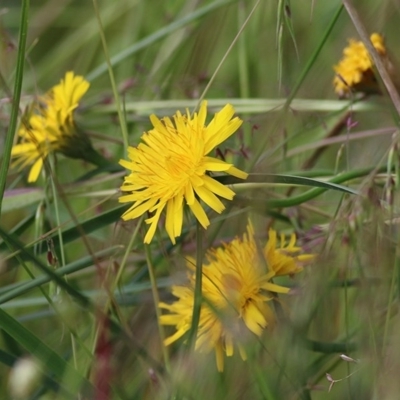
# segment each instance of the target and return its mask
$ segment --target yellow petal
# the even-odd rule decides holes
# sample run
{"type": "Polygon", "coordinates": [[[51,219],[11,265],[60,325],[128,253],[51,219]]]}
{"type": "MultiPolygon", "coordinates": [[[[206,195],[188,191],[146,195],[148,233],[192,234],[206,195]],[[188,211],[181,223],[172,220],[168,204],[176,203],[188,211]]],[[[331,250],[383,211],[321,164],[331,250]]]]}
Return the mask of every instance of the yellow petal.
{"type": "Polygon", "coordinates": [[[225,208],[225,207],[221,201],[209,190],[203,187],[198,187],[194,189],[200,198],[202,200],[211,208],[218,213],[221,213],[225,208]]]}
{"type": "Polygon", "coordinates": [[[243,319],[248,329],[254,333],[258,336],[260,336],[262,332],[262,328],[264,328],[267,324],[265,318],[256,306],[256,305],[252,303],[248,303],[243,314],[243,319]]]}
{"type": "Polygon", "coordinates": [[[204,210],[196,199],[194,199],[193,204],[189,204],[189,206],[196,218],[202,226],[206,229],[210,224],[209,220],[204,210]]]}
{"type": "MultiPolygon", "coordinates": [[[[162,211],[165,206],[165,202],[162,206],[160,206],[153,217],[146,220],[146,223],[150,223],[150,227],[147,232],[144,239],[144,243],[150,243],[152,239],[154,236],[160,216],[162,211]]],[[[171,238],[172,243],[175,244],[175,239],[171,238]]]]}
{"type": "Polygon", "coordinates": [[[243,179],[247,179],[248,175],[248,173],[242,171],[233,166],[232,167],[231,166],[227,172],[227,173],[238,178],[243,179]]]}
{"type": "Polygon", "coordinates": [[[181,232],[182,228],[183,216],[183,210],[182,206],[183,196],[178,196],[180,197],[175,197],[168,201],[167,205],[166,218],[166,230],[170,238],[180,237],[181,232]]]}
{"type": "Polygon", "coordinates": [[[217,369],[219,372],[223,372],[224,366],[224,356],[222,344],[218,342],[215,346],[215,350],[216,358],[217,369]]]}
{"type": "Polygon", "coordinates": [[[206,174],[203,178],[205,188],[218,195],[223,198],[231,200],[234,196],[235,194],[236,193],[226,186],[222,184],[216,180],[207,175],[206,174]]]}
{"type": "Polygon", "coordinates": [[[37,180],[43,165],[43,160],[42,158],[38,158],[38,159],[31,168],[28,178],[28,182],[34,182],[37,180]]]}
{"type": "Polygon", "coordinates": [[[185,334],[187,330],[183,329],[180,329],[172,335],[164,340],[164,345],[167,346],[171,344],[177,340],[185,334]]]}
{"type": "Polygon", "coordinates": [[[228,171],[232,166],[232,164],[230,164],[222,160],[216,158],[210,157],[204,157],[203,161],[203,165],[206,170],[216,172],[221,172],[228,171]]]}
{"type": "Polygon", "coordinates": [[[232,335],[228,334],[227,334],[225,338],[225,350],[226,354],[228,357],[233,355],[234,353],[233,340],[232,335]]]}
{"type": "MultiPolygon", "coordinates": [[[[125,220],[136,218],[140,216],[149,210],[154,206],[157,201],[157,199],[151,199],[141,204],[138,202],[136,203],[121,216],[125,220]]],[[[129,201],[129,200],[125,200],[125,195],[119,198],[119,202],[129,201]]],[[[127,196],[126,196],[129,199],[129,195],[127,196]]]]}

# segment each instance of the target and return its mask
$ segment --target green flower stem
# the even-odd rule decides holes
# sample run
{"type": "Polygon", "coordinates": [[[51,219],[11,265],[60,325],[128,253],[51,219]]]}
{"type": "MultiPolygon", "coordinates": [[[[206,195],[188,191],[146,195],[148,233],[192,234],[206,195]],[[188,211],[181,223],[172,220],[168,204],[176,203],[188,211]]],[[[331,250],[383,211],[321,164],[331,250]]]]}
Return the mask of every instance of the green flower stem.
{"type": "Polygon", "coordinates": [[[153,263],[151,257],[150,246],[146,244],[144,246],[145,249],[147,265],[150,279],[155,310],[156,314],[157,322],[158,329],[161,342],[161,347],[164,360],[165,366],[166,371],[169,372],[170,370],[169,356],[168,351],[164,343],[165,336],[164,329],[160,322],[161,313],[159,305],[160,301],[157,285],[157,281],[155,275],[153,263]]]}
{"type": "Polygon", "coordinates": [[[11,151],[13,143],[14,134],[16,130],[19,111],[19,106],[21,94],[25,59],[25,51],[28,28],[29,0],[22,0],[22,6],[21,19],[20,24],[19,41],[14,89],[12,100],[12,106],[9,125],[4,144],[3,157],[0,169],[0,215],[1,213],[1,208],[6,184],[7,174],[11,157],[11,151]]]}
{"type": "Polygon", "coordinates": [[[399,255],[399,246],[397,243],[396,250],[396,255],[392,271],[392,275],[390,284],[390,288],[388,296],[388,301],[386,314],[384,328],[382,347],[382,356],[386,355],[388,339],[390,325],[390,321],[392,317],[393,304],[395,300],[395,292],[396,284],[398,281],[398,274],[400,262],[399,255]]]}
{"type": "Polygon", "coordinates": [[[192,321],[191,328],[189,332],[189,343],[190,347],[195,348],[196,341],[198,328],[200,317],[202,301],[202,278],[203,256],[202,241],[203,243],[203,232],[202,227],[198,221],[196,221],[196,267],[195,278],[194,301],[193,308],[192,321]]]}
{"type": "MultiPolygon", "coordinates": [[[[58,198],[59,194],[56,189],[56,185],[54,181],[55,176],[52,173],[50,176],[50,180],[52,196],[54,207],[56,223],[57,225],[56,230],[60,245],[59,248],[59,252],[61,256],[61,266],[64,266],[66,263],[64,248],[62,232],[61,225],[61,220],[60,216],[58,198]]],[[[56,171],[55,168],[55,162],[54,158],[51,158],[52,171],[56,171]]]]}

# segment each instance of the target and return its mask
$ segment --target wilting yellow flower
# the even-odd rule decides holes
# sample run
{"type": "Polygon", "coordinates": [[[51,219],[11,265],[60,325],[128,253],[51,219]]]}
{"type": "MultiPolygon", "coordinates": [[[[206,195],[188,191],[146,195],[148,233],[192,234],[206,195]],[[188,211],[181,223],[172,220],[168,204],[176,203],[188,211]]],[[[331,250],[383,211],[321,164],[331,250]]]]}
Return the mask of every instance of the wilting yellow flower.
{"type": "MultiPolygon", "coordinates": [[[[344,49],[342,59],[334,68],[336,75],[333,82],[336,92],[341,96],[345,96],[352,90],[367,92],[376,92],[379,90],[373,70],[373,62],[363,42],[350,39],[349,42],[349,46],[344,49]]],[[[375,32],[370,38],[373,45],[380,56],[386,56],[386,50],[383,37],[375,32]]]]}
{"type": "MultiPolygon", "coordinates": [[[[288,247],[275,248],[276,244],[276,231],[270,230],[269,240],[264,248],[259,249],[255,240],[253,226],[249,224],[243,238],[236,238],[222,247],[210,250],[207,254],[207,262],[203,267],[202,291],[203,301],[201,307],[199,325],[196,342],[196,350],[204,352],[215,350],[218,371],[222,371],[224,364],[224,353],[228,356],[233,356],[235,344],[242,358],[247,359],[243,344],[251,334],[260,336],[266,327],[274,322],[274,314],[268,303],[274,297],[273,293],[288,293],[289,289],[275,284],[271,281],[274,276],[290,274],[300,271],[297,263],[312,259],[312,255],[294,256],[290,253],[299,253],[300,248],[296,247],[292,237],[288,247]]],[[[160,303],[160,307],[166,310],[170,313],[162,315],[160,320],[161,324],[175,326],[176,332],[171,336],[165,339],[165,345],[170,345],[189,331],[191,327],[195,285],[194,260],[188,260],[188,268],[192,271],[189,276],[189,283],[185,286],[173,286],[172,294],[179,299],[172,304],[160,303]]]]}
{"type": "Polygon", "coordinates": [[[77,108],[79,101],[89,88],[89,83],[81,76],[75,76],[73,72],[67,72],[64,79],[43,96],[33,107],[29,120],[22,124],[18,132],[20,142],[13,146],[12,153],[14,160],[13,165],[22,168],[32,165],[28,178],[29,183],[36,181],[42,168],[44,159],[52,152],[59,151],[71,157],[80,157],[87,149],[91,147],[89,140],[85,135],[77,130],[74,123],[73,112],[77,108]]]}
{"type": "Polygon", "coordinates": [[[233,165],[208,155],[213,149],[233,134],[243,122],[237,117],[233,118],[234,108],[228,104],[220,112],[216,113],[212,121],[206,126],[207,103],[203,101],[198,113],[182,115],[179,111],[174,115],[173,120],[167,117],[159,119],[154,115],[149,116],[154,128],[143,134],[141,143],[136,147],[128,147],[129,161],[121,159],[120,164],[131,172],[124,180],[121,190],[129,193],[120,197],[119,202],[133,202],[133,205],[121,216],[125,220],[136,218],[149,211],[154,214],[145,221],[150,226],[143,241],[150,244],[162,212],[166,206],[166,230],[172,242],[181,234],[183,219],[184,200],[204,229],[211,223],[199,201],[201,200],[219,214],[226,208],[217,196],[231,200],[235,193],[230,189],[211,177],[208,172],[224,172],[244,180],[248,175],[233,166],[233,165]]]}

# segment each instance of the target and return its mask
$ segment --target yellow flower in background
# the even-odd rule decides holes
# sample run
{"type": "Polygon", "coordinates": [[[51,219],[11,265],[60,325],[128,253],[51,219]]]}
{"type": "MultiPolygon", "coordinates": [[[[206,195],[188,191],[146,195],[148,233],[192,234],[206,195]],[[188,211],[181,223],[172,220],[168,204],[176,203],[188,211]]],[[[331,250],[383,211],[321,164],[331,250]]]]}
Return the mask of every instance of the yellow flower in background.
{"type": "Polygon", "coordinates": [[[235,193],[230,189],[211,177],[208,172],[223,172],[242,179],[246,179],[248,175],[226,162],[208,155],[213,149],[233,134],[243,122],[237,117],[233,118],[234,108],[228,104],[221,111],[217,112],[211,122],[206,127],[207,104],[204,100],[198,113],[182,115],[179,111],[172,118],[165,117],[160,120],[154,115],[149,116],[154,128],[142,135],[142,142],[136,147],[128,147],[128,160],[121,160],[120,164],[131,172],[124,180],[121,190],[128,193],[119,198],[120,203],[130,202],[134,204],[121,216],[125,220],[134,219],[147,212],[154,214],[145,221],[150,225],[144,240],[145,243],[150,243],[154,235],[162,211],[166,208],[166,230],[171,240],[175,245],[175,238],[181,235],[184,201],[188,205],[192,212],[203,227],[207,228],[210,222],[199,200],[201,200],[219,214],[226,208],[217,196],[231,200],[235,193]]]}
{"type": "MultiPolygon", "coordinates": [[[[73,115],[74,110],[78,107],[80,100],[89,88],[90,84],[81,76],[75,76],[73,72],[67,72],[64,79],[57,85],[52,88],[45,98],[45,101],[47,105],[46,114],[47,119],[55,124],[59,132],[59,136],[65,139],[69,137],[74,137],[76,133],[75,131],[73,115]]],[[[64,140],[60,140],[60,147],[63,144],[64,140]]]]}
{"type": "Polygon", "coordinates": [[[28,178],[28,182],[35,182],[37,179],[43,166],[43,161],[51,152],[60,151],[71,157],[77,157],[89,147],[91,147],[90,143],[86,136],[79,132],[75,128],[73,113],[78,106],[80,100],[89,88],[89,84],[82,76],[75,76],[73,72],[67,72],[64,79],[43,96],[40,101],[34,104],[32,112],[27,122],[21,124],[18,134],[20,140],[18,144],[14,145],[12,150],[13,166],[18,166],[21,168],[32,165],[28,178]]]}
{"type": "Polygon", "coordinates": [[[292,275],[302,271],[303,269],[303,265],[311,261],[316,257],[312,254],[301,254],[303,248],[296,246],[296,236],[293,232],[287,245],[283,234],[280,235],[280,246],[277,245],[277,232],[270,228],[269,233],[269,239],[264,249],[264,255],[269,267],[273,270],[276,276],[288,275],[292,275]]]}
{"type": "MultiPolygon", "coordinates": [[[[350,39],[349,44],[343,51],[343,57],[339,63],[333,67],[336,74],[333,83],[336,93],[342,97],[348,95],[352,89],[365,92],[379,92],[379,88],[373,70],[373,62],[363,42],[350,39]]],[[[382,56],[386,56],[386,50],[383,37],[375,32],[370,38],[373,45],[378,53],[382,56]]]]}
{"type": "MultiPolygon", "coordinates": [[[[292,269],[300,259],[290,255],[291,251],[299,252],[300,248],[294,246],[293,236],[288,247],[275,248],[276,242],[276,233],[272,229],[264,251],[258,248],[254,235],[253,226],[249,224],[243,238],[237,238],[219,248],[212,249],[206,254],[207,262],[203,267],[202,291],[203,299],[196,342],[196,350],[204,352],[215,351],[218,371],[222,371],[224,366],[224,355],[233,356],[235,344],[242,358],[246,360],[246,355],[243,345],[252,334],[260,336],[265,328],[274,322],[274,314],[268,303],[274,297],[273,293],[288,293],[289,289],[275,284],[271,281],[274,276],[294,273],[300,271],[292,269]],[[289,248],[288,254],[283,252],[289,248]]],[[[167,310],[168,314],[161,315],[160,324],[175,326],[176,332],[171,336],[165,339],[165,345],[169,345],[183,336],[191,327],[195,285],[194,260],[189,260],[187,265],[190,270],[188,286],[173,286],[172,293],[177,299],[173,304],[160,303],[160,308],[167,310]]]]}

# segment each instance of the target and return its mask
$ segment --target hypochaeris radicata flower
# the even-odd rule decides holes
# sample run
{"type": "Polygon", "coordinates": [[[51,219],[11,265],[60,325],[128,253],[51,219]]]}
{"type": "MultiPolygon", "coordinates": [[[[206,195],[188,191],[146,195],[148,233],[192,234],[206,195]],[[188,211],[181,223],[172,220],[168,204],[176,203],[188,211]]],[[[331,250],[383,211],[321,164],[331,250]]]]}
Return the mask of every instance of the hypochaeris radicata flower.
{"type": "MultiPolygon", "coordinates": [[[[265,246],[259,246],[254,236],[253,226],[249,223],[247,233],[218,248],[211,249],[206,255],[207,261],[203,267],[202,292],[203,299],[195,349],[202,352],[215,351],[218,371],[222,371],[224,366],[224,355],[232,356],[236,345],[242,358],[246,359],[244,344],[253,336],[260,336],[266,327],[273,324],[275,319],[273,308],[269,306],[278,293],[285,294],[289,292],[288,288],[273,283],[272,278],[282,275],[292,275],[301,271],[304,265],[314,259],[313,254],[302,254],[302,248],[295,246],[296,238],[294,234],[286,247],[283,235],[278,246],[276,233],[272,228],[269,232],[269,238],[265,246]]],[[[185,335],[191,328],[195,286],[194,260],[189,259],[187,265],[189,269],[189,281],[187,285],[173,286],[171,291],[177,299],[173,304],[161,303],[159,307],[169,312],[161,316],[161,324],[175,326],[176,332],[165,340],[165,345],[169,345],[185,335]]]]}
{"type": "Polygon", "coordinates": [[[153,237],[162,212],[166,208],[165,228],[171,240],[175,245],[175,238],[180,236],[182,228],[184,207],[186,203],[201,225],[205,228],[211,223],[200,202],[203,202],[219,214],[226,208],[219,197],[231,200],[236,193],[216,180],[209,173],[226,173],[242,179],[247,178],[247,174],[236,168],[231,164],[216,158],[209,156],[210,152],[234,133],[243,122],[237,117],[233,118],[234,108],[229,104],[216,114],[210,123],[206,126],[207,104],[204,100],[198,113],[182,115],[179,111],[172,118],[166,117],[160,119],[153,115],[149,116],[154,128],[143,134],[141,143],[136,147],[128,147],[128,160],[121,160],[120,164],[131,172],[124,179],[121,190],[127,193],[120,197],[119,202],[134,203],[121,217],[125,220],[134,219],[149,211],[151,215],[145,222],[150,225],[144,240],[145,243],[150,243],[153,237]]]}
{"type": "MultiPolygon", "coordinates": [[[[343,51],[343,57],[338,64],[333,67],[336,74],[333,83],[335,91],[340,97],[347,97],[351,91],[356,91],[368,93],[379,93],[379,88],[373,68],[373,61],[368,51],[363,42],[350,39],[349,44],[343,51]]],[[[379,34],[373,33],[370,38],[371,41],[378,54],[382,57],[387,66],[392,68],[388,58],[383,37],[379,34]]]]}
{"type": "Polygon", "coordinates": [[[53,152],[60,152],[71,158],[81,158],[100,166],[106,161],[94,150],[87,135],[77,127],[74,118],[74,112],[83,96],[89,88],[89,83],[81,76],[77,76],[71,71],[66,73],[64,78],[37,101],[33,103],[30,114],[26,120],[22,122],[18,132],[19,142],[12,149],[13,166],[18,166],[22,169],[31,166],[27,182],[35,182],[38,178],[44,162],[48,155],[53,152]]]}

